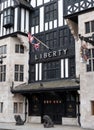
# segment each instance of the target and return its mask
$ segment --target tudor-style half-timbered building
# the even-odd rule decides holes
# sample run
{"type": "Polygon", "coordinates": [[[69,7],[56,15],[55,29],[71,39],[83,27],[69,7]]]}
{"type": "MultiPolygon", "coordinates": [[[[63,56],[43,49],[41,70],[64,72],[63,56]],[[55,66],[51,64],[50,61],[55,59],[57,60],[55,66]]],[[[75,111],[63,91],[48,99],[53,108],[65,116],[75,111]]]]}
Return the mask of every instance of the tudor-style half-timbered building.
{"type": "Polygon", "coordinates": [[[43,115],[49,115],[55,124],[65,124],[80,125],[80,121],[79,92],[79,82],[76,78],[76,74],[75,59],[75,42],[70,30],[66,24],[65,20],[63,18],[63,0],[6,0],[2,1],[2,0],[0,2],[0,36],[1,58],[3,62],[4,63],[0,64],[1,70],[0,74],[1,78],[0,89],[1,96],[0,101],[0,106],[1,114],[0,112],[1,119],[0,117],[0,122],[15,122],[14,115],[20,115],[22,119],[28,122],[43,123],[43,115]],[[28,31],[41,41],[39,49],[35,50],[32,44],[29,44],[27,36],[28,31]],[[46,46],[42,45],[43,42],[46,46]],[[3,54],[2,50],[5,51],[3,54]],[[7,56],[4,58],[1,57],[7,56]]]}
{"type": "Polygon", "coordinates": [[[75,57],[75,42],[73,37],[66,23],[63,18],[63,0],[40,0],[40,2],[37,0],[33,0],[35,1],[31,1],[31,5],[32,5],[34,9],[30,14],[30,31],[32,35],[33,33],[35,37],[44,43],[44,44],[48,46],[46,48],[40,41],[40,46],[38,50],[35,50],[32,44],[30,44],[29,53],[29,77],[28,84],[22,84],[13,88],[12,92],[15,93],[13,94],[18,93],[23,95],[27,98],[28,102],[28,121],[31,122],[42,123],[43,121],[43,116],[45,115],[49,115],[55,124],[76,124],[76,125],[80,124],[80,120],[79,115],[80,111],[79,106],[79,83],[76,82],[76,78],[75,57]]]}
{"type": "Polygon", "coordinates": [[[80,117],[81,126],[85,128],[89,128],[94,129],[94,35],[94,1],[92,0],[74,0],[76,1],[70,0],[64,0],[64,18],[66,18],[67,22],[68,25],[71,30],[71,31],[74,36],[75,40],[75,44],[76,50],[75,48],[76,64],[76,68],[78,68],[76,72],[78,76],[79,74],[80,76],[80,107],[81,119],[80,117]],[[86,47],[82,50],[81,49],[82,47],[86,47]],[[83,50],[85,51],[84,55],[81,54],[83,54],[83,50]],[[84,57],[85,56],[87,57],[84,57]]]}

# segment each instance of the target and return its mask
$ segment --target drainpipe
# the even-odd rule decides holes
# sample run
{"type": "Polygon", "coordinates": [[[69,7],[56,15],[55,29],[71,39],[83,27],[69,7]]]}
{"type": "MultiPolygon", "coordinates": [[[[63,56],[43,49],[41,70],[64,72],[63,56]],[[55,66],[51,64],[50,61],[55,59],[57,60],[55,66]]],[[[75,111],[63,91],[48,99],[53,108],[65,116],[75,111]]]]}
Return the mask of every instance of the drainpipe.
{"type": "Polygon", "coordinates": [[[81,126],[80,117],[80,104],[79,93],[78,96],[78,122],[79,126],[81,126]]]}
{"type": "Polygon", "coordinates": [[[25,97],[25,117],[24,124],[26,122],[27,116],[27,99],[25,97]]]}

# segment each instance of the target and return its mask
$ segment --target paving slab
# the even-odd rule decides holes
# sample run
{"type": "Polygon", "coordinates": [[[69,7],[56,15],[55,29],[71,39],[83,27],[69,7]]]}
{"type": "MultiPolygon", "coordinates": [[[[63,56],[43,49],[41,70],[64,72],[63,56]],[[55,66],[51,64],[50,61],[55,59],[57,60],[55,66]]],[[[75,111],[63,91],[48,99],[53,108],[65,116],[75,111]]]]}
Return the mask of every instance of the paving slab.
{"type": "Polygon", "coordinates": [[[43,124],[37,124],[25,123],[24,125],[18,126],[14,124],[16,123],[0,123],[0,130],[91,130],[89,129],[84,129],[78,126],[72,126],[58,125],[54,125],[54,127],[48,128],[44,128],[43,124]]]}

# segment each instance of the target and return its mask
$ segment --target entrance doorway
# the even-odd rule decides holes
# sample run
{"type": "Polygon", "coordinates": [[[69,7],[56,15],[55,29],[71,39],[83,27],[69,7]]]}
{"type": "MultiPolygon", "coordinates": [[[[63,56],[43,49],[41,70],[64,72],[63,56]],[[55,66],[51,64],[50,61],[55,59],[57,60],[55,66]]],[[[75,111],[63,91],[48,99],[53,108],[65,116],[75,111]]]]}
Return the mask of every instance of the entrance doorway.
{"type": "Polygon", "coordinates": [[[53,93],[47,93],[44,95],[43,102],[43,111],[42,115],[46,115],[50,116],[50,117],[54,123],[55,124],[62,124],[62,117],[64,114],[64,100],[62,96],[55,92],[51,92],[53,93]]]}
{"type": "Polygon", "coordinates": [[[43,105],[42,116],[43,118],[43,115],[49,115],[52,120],[54,123],[55,124],[62,124],[62,117],[75,118],[77,114],[77,109],[76,111],[77,105],[76,107],[77,103],[77,93],[75,92],[70,91],[68,92],[69,91],[60,92],[56,92],[52,91],[54,92],[46,93],[44,95],[43,99],[43,103],[42,107],[43,105]]]}
{"type": "Polygon", "coordinates": [[[41,121],[43,124],[43,116],[46,115],[50,116],[50,117],[54,123],[55,124],[62,124],[62,117],[72,118],[76,118],[77,116],[77,101],[78,103],[77,99],[78,95],[77,97],[77,92],[75,91],[60,91],[62,92],[54,91],[49,91],[51,92],[47,91],[49,92],[35,93],[31,94],[28,98],[29,104],[29,116],[39,116],[41,117],[41,121]]]}

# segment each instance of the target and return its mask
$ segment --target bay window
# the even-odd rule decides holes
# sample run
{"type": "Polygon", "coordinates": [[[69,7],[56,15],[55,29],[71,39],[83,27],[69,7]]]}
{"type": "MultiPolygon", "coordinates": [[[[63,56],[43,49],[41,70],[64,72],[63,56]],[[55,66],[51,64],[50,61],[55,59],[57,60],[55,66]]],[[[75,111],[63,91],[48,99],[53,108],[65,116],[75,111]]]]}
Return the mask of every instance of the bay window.
{"type": "Polygon", "coordinates": [[[6,8],[3,13],[3,25],[5,28],[13,26],[14,20],[14,11],[12,7],[8,8],[6,8]]]}

